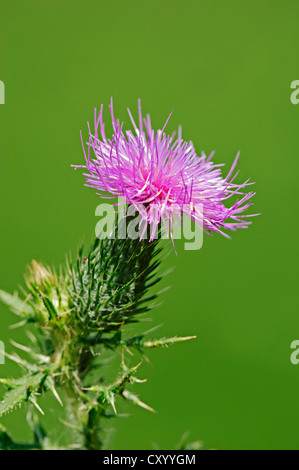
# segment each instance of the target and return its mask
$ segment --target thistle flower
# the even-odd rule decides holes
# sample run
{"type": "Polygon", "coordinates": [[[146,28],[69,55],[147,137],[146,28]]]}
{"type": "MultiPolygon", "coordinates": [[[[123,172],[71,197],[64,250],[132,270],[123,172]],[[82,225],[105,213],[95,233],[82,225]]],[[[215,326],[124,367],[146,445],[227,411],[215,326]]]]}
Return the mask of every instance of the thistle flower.
{"type": "Polygon", "coordinates": [[[214,152],[209,155],[197,155],[192,142],[183,141],[181,127],[179,127],[177,137],[175,131],[171,136],[164,132],[172,112],[163,127],[156,132],[152,128],[149,114],[143,120],[140,99],[138,103],[139,122],[137,127],[129,109],[128,110],[135,134],[131,130],[123,131],[123,123],[114,117],[112,98],[110,108],[113,131],[112,139],[106,138],[103,120],[103,104],[99,113],[95,109],[95,130],[93,134],[88,123],[89,133],[88,151],[86,153],[81,136],[86,165],[72,165],[76,168],[85,168],[86,185],[99,191],[102,197],[109,198],[122,197],[140,213],[143,229],[140,239],[144,237],[148,226],[150,226],[150,241],[154,238],[159,223],[169,221],[171,232],[174,214],[184,213],[189,215],[194,222],[202,226],[205,232],[219,232],[229,238],[223,230],[236,230],[240,228],[247,228],[250,223],[246,218],[251,216],[241,214],[252,205],[249,201],[255,193],[243,191],[250,184],[249,179],[240,185],[234,182],[238,172],[234,173],[239,157],[238,153],[231,168],[226,177],[222,177],[220,166],[211,162],[214,152]],[[225,205],[229,199],[237,195],[238,199],[229,206],[225,205]]]}

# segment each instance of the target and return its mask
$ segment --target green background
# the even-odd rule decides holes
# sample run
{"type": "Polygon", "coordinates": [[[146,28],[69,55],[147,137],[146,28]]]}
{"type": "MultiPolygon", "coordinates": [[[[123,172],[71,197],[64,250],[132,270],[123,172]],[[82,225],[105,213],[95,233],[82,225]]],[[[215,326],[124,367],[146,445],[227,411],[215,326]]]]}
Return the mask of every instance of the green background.
{"type": "MultiPolygon", "coordinates": [[[[233,234],[232,241],[219,236],[205,237],[202,250],[187,252],[178,242],[178,257],[171,251],[163,267],[176,266],[165,282],[173,287],[163,295],[163,304],[152,313],[154,324],[163,323],[159,335],[196,334],[197,340],[150,353],[151,365],[143,365],[142,375],[149,378],[147,384],[138,386],[141,397],[158,411],[156,415],[131,407],[132,418],[115,420],[111,447],[116,449],[149,449],[154,441],[164,448],[174,448],[184,432],[189,430],[191,440],[203,440],[205,448],[230,449],[299,449],[299,367],[290,363],[290,343],[299,337],[297,280],[298,272],[298,235],[299,107],[290,103],[290,83],[299,78],[297,54],[299,4],[297,0],[203,1],[128,0],[82,1],[0,0],[0,78],[6,85],[6,104],[0,107],[0,152],[1,288],[12,291],[22,282],[24,267],[32,258],[57,265],[64,260],[64,252],[75,249],[84,234],[87,241],[91,240],[96,221],[94,210],[100,200],[93,190],[84,187],[82,173],[72,171],[70,164],[83,162],[79,132],[93,116],[93,108],[104,102],[106,122],[109,120],[107,105],[113,94],[116,114],[128,124],[126,106],[136,115],[138,97],[142,99],[143,112],[150,112],[154,127],[161,127],[172,108],[174,113],[168,126],[169,133],[182,123],[184,138],[193,140],[198,152],[216,150],[214,161],[230,166],[239,148],[241,153],[239,182],[250,176],[256,183],[255,210],[262,213],[248,230],[233,234]]],[[[28,438],[23,409],[3,419],[17,438],[28,438]]],[[[0,337],[10,351],[8,337],[22,338],[22,332],[7,330],[15,319],[2,304],[0,337]]],[[[14,370],[8,362],[1,367],[1,375],[8,375],[14,370]]],[[[54,410],[47,421],[55,423],[54,410]]]]}

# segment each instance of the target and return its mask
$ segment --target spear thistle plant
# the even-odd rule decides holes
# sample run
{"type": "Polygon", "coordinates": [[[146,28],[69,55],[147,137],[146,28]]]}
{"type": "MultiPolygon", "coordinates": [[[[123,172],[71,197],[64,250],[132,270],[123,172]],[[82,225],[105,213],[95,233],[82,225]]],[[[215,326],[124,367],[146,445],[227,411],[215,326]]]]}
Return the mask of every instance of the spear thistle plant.
{"type": "Polygon", "coordinates": [[[131,117],[135,134],[131,131],[123,132],[123,126],[114,118],[112,102],[110,108],[114,133],[111,139],[106,139],[103,121],[103,107],[95,118],[95,133],[90,132],[86,155],[86,184],[95,188],[108,197],[123,196],[140,214],[143,225],[140,239],[97,238],[87,252],[81,246],[74,261],[70,259],[57,271],[34,261],[29,267],[25,278],[26,286],[21,295],[0,291],[0,297],[21,320],[17,325],[27,331],[27,344],[12,343],[16,351],[6,356],[21,366],[23,373],[20,377],[0,379],[6,390],[0,406],[0,416],[14,410],[19,406],[26,405],[28,409],[27,419],[33,435],[31,443],[17,443],[0,423],[0,449],[32,449],[71,448],[91,450],[105,448],[105,437],[110,418],[117,416],[117,409],[121,399],[151,411],[151,407],[143,402],[135,393],[134,386],[144,381],[138,377],[141,364],[131,352],[138,351],[143,356],[148,349],[168,346],[193,338],[193,336],[151,339],[151,331],[130,335],[131,327],[141,320],[153,306],[158,294],[150,292],[151,288],[161,280],[158,270],[164,248],[156,235],[159,222],[169,221],[171,230],[174,215],[182,209],[196,222],[203,219],[203,229],[209,233],[246,228],[249,224],[242,212],[250,206],[249,200],[254,193],[243,193],[243,189],[250,183],[236,184],[234,172],[238,156],[227,176],[223,179],[220,169],[205,155],[198,157],[191,142],[183,142],[180,129],[176,140],[164,132],[166,125],[156,133],[152,130],[149,117],[143,121],[139,102],[139,128],[131,117]],[[52,393],[61,408],[57,429],[65,426],[68,430],[66,442],[60,442],[57,432],[56,440],[44,428],[40,419],[44,412],[40,396],[52,393]],[[108,380],[106,358],[120,358],[117,368],[112,364],[108,380]],[[223,202],[235,195],[242,196],[229,207],[223,202]],[[203,214],[198,212],[198,207],[203,208],[203,214]],[[98,133],[100,125],[101,141],[98,133]]]}

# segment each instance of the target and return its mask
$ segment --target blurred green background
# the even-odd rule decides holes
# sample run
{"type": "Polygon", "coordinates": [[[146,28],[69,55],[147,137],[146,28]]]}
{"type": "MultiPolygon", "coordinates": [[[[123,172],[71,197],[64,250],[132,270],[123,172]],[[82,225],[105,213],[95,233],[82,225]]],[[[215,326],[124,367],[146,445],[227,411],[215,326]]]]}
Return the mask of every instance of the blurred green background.
{"type": "MultiPolygon", "coordinates": [[[[154,127],[161,127],[172,108],[174,113],[168,126],[170,132],[182,123],[184,138],[193,140],[198,152],[216,150],[214,161],[230,165],[239,149],[241,153],[239,182],[250,176],[256,183],[255,210],[262,213],[248,230],[233,234],[232,241],[219,236],[205,237],[202,250],[187,252],[178,242],[178,257],[171,251],[163,267],[176,266],[166,280],[172,287],[163,297],[163,305],[152,312],[153,324],[164,323],[159,335],[196,334],[197,340],[150,354],[152,365],[143,365],[142,375],[150,379],[137,390],[143,399],[158,411],[155,415],[133,407],[131,419],[115,420],[111,449],[150,449],[154,441],[164,448],[173,448],[186,430],[190,432],[190,439],[203,441],[205,448],[232,449],[299,449],[299,367],[290,363],[290,343],[299,337],[297,280],[298,274],[298,235],[299,107],[290,103],[290,85],[299,75],[296,47],[299,40],[298,17],[298,0],[196,1],[87,0],[83,1],[0,0],[0,78],[6,86],[6,104],[0,106],[1,206],[0,287],[12,292],[22,281],[25,266],[32,258],[56,265],[64,261],[64,252],[75,249],[84,234],[87,241],[91,240],[96,221],[94,211],[100,200],[93,190],[84,188],[82,173],[72,171],[70,164],[83,162],[79,132],[93,116],[93,108],[109,101],[113,94],[116,115],[129,124],[126,112],[127,105],[136,115],[137,99],[142,98],[143,112],[150,112],[154,127]]],[[[8,338],[22,339],[22,332],[7,329],[16,318],[0,305],[1,322],[0,337],[11,351],[8,338]]],[[[24,409],[2,419],[18,439],[27,437],[28,431],[23,419],[24,409]]],[[[0,368],[1,375],[8,375],[14,370],[8,362],[0,368]]],[[[56,421],[54,411],[46,420],[50,425],[56,421]]],[[[109,120],[107,106],[104,117],[109,120]]]]}

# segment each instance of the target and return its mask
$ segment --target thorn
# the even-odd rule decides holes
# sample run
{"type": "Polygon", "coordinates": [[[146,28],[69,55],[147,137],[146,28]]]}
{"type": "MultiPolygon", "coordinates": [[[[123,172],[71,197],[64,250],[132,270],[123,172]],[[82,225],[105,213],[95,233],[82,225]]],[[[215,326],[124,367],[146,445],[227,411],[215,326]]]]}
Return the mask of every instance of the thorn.
{"type": "Polygon", "coordinates": [[[111,405],[115,414],[116,415],[117,415],[117,411],[115,405],[115,400],[113,395],[112,395],[109,401],[109,402],[111,405]]]}
{"type": "Polygon", "coordinates": [[[57,400],[59,404],[63,407],[63,403],[61,399],[54,386],[53,384],[53,388],[52,386],[51,390],[54,396],[57,400]]]}
{"type": "Polygon", "coordinates": [[[156,411],[151,407],[140,400],[137,396],[126,390],[123,393],[124,398],[139,406],[140,407],[145,409],[151,412],[156,413],[156,411]]]}
{"type": "Polygon", "coordinates": [[[32,395],[29,399],[29,400],[37,409],[43,416],[44,414],[44,412],[43,411],[37,403],[35,399],[34,397],[33,399],[32,395]]]}

